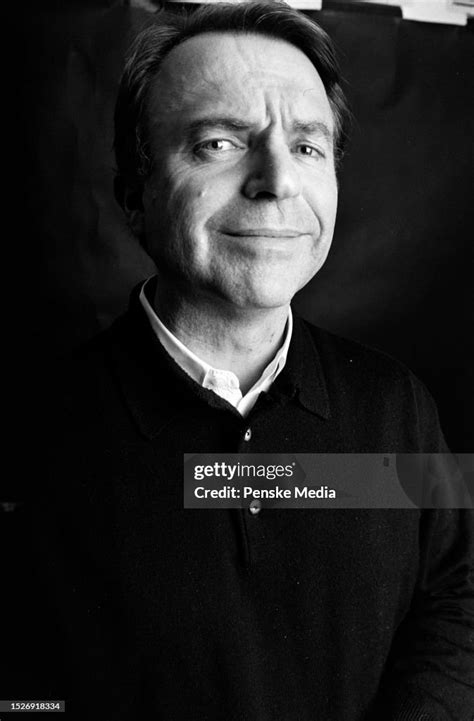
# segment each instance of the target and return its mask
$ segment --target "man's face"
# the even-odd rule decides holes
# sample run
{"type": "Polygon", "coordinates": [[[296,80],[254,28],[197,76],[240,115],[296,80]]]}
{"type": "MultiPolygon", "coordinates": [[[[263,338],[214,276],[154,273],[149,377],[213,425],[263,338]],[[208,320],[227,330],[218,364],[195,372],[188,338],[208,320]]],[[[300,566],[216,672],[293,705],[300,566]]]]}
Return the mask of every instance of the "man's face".
{"type": "Polygon", "coordinates": [[[211,33],[192,37],[172,50],[164,61],[151,88],[148,110],[153,169],[144,191],[145,228],[148,250],[161,272],[192,297],[225,302],[241,308],[268,308],[286,305],[322,266],[329,250],[335,222],[337,194],[332,135],[335,124],[323,84],[311,61],[298,49],[284,41],[255,34],[211,33]]]}

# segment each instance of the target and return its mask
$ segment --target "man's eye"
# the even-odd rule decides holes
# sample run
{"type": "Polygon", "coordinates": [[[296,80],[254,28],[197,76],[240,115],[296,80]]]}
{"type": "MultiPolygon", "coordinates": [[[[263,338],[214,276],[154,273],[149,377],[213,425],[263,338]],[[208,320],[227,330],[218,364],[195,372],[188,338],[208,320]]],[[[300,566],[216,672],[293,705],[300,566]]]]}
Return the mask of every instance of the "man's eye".
{"type": "Polygon", "coordinates": [[[323,151],[313,146],[307,144],[301,143],[296,146],[296,150],[297,154],[299,154],[309,158],[315,158],[317,159],[326,157],[323,151]]]}
{"type": "Polygon", "coordinates": [[[227,139],[213,139],[199,144],[195,150],[196,153],[202,152],[206,152],[217,153],[226,151],[236,149],[237,146],[232,142],[227,139]]]}

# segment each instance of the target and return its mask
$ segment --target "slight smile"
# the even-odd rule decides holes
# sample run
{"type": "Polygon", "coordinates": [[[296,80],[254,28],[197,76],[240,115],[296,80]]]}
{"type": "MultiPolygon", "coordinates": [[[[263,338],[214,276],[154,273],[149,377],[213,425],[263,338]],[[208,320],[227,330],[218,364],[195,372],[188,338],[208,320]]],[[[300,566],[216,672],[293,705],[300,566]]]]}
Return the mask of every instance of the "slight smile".
{"type": "Polygon", "coordinates": [[[257,237],[280,238],[294,238],[305,235],[308,235],[309,233],[293,229],[283,228],[284,229],[262,228],[244,228],[246,229],[230,230],[222,230],[224,234],[236,237],[257,237]]]}

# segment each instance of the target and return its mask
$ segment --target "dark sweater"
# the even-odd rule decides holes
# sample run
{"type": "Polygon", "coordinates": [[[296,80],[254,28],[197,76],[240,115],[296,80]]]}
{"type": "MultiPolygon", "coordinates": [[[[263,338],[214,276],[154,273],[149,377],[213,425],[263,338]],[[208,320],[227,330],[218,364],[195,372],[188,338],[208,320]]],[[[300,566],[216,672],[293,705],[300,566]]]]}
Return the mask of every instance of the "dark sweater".
{"type": "Polygon", "coordinates": [[[360,721],[368,719],[407,721],[471,721],[474,713],[473,525],[469,511],[263,509],[256,517],[245,510],[183,510],[183,453],[436,452],[446,450],[434,405],[425,389],[407,369],[385,356],[296,320],[287,365],[268,393],[262,395],[246,420],[215,394],[199,387],[163,352],[134,294],[129,312],[62,367],[59,378],[60,402],[52,410],[50,483],[32,512],[36,566],[53,623],[49,653],[44,652],[37,672],[51,695],[67,699],[68,719],[138,719],[201,721],[360,721]],[[251,441],[243,440],[248,427],[252,428],[251,441]]]}

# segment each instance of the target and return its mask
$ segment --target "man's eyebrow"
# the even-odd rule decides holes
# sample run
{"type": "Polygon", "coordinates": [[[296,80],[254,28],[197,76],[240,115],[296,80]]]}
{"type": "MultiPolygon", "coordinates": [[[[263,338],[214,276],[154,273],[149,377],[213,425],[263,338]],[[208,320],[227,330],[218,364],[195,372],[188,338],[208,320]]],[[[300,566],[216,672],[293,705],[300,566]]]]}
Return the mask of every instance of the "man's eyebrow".
{"type": "Polygon", "coordinates": [[[333,143],[333,133],[330,129],[327,124],[321,121],[311,121],[307,122],[303,121],[294,121],[292,124],[292,128],[293,132],[298,132],[307,135],[322,135],[329,143],[333,143]]]}
{"type": "Polygon", "coordinates": [[[237,131],[248,130],[250,126],[250,124],[237,118],[226,116],[209,116],[192,121],[187,125],[186,130],[188,136],[192,136],[202,130],[205,130],[211,128],[221,128],[225,130],[237,131]]]}
{"type": "MultiPolygon", "coordinates": [[[[207,116],[190,122],[186,128],[186,133],[189,137],[193,137],[200,131],[212,128],[220,129],[237,132],[249,130],[253,125],[238,118],[227,116],[207,116]]],[[[330,129],[327,124],[321,121],[295,121],[291,123],[291,130],[295,133],[302,133],[306,135],[319,135],[324,137],[328,143],[333,143],[333,133],[330,129]]]]}

